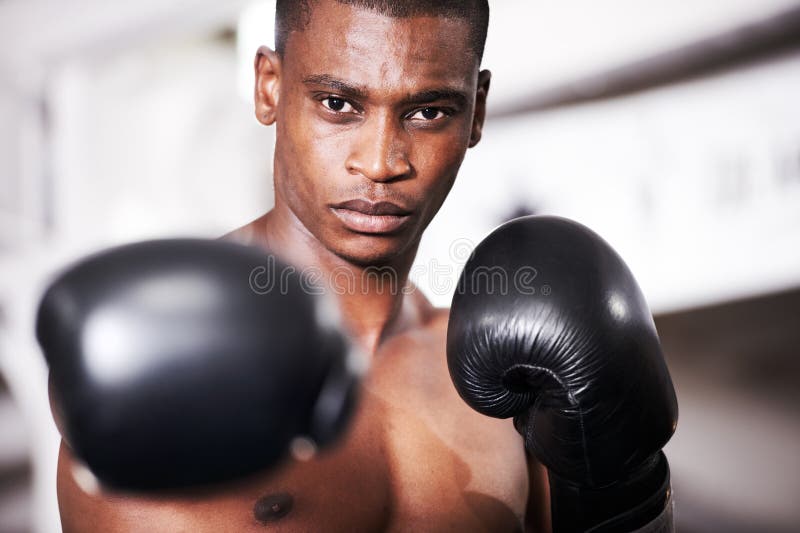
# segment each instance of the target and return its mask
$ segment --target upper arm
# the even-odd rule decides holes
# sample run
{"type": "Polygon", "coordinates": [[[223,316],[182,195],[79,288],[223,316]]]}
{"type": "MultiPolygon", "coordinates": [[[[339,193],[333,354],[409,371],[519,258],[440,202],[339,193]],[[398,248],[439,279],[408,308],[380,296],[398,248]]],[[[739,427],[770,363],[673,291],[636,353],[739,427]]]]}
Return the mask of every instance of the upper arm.
{"type": "Polygon", "coordinates": [[[529,478],[529,488],[528,499],[526,508],[525,523],[526,531],[530,533],[534,532],[539,533],[549,533],[551,529],[549,483],[546,468],[534,457],[530,454],[526,452],[527,463],[529,478]]]}

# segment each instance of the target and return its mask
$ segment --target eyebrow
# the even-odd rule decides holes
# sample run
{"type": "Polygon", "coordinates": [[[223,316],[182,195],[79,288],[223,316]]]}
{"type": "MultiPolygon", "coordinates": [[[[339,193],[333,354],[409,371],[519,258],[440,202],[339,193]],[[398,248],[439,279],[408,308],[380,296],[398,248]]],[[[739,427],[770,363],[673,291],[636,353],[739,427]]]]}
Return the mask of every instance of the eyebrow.
{"type": "Polygon", "coordinates": [[[317,85],[324,86],[332,90],[342,94],[364,100],[367,96],[367,91],[365,87],[353,85],[344,81],[335,78],[326,74],[320,74],[318,75],[311,75],[304,78],[303,83],[307,85],[317,85]]]}
{"type": "Polygon", "coordinates": [[[460,91],[452,89],[433,89],[414,94],[405,99],[405,102],[411,104],[424,104],[442,100],[451,101],[462,107],[467,105],[468,99],[466,95],[460,91]]]}
{"type": "MultiPolygon", "coordinates": [[[[358,86],[336,78],[327,74],[320,74],[318,75],[311,75],[304,78],[303,83],[307,85],[314,85],[323,86],[343,95],[352,97],[358,99],[366,99],[368,95],[368,91],[365,86],[358,86]]],[[[467,105],[468,101],[468,97],[464,92],[450,88],[443,88],[427,90],[413,94],[404,99],[404,103],[409,104],[423,104],[437,101],[446,100],[452,101],[458,105],[463,107],[467,105]]]]}

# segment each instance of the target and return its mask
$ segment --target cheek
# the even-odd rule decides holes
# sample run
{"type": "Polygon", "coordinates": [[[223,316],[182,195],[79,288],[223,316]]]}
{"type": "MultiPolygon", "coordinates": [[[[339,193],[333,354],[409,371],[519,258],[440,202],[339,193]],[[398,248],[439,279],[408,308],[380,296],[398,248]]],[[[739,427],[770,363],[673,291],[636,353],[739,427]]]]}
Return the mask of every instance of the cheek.
{"type": "Polygon", "coordinates": [[[337,193],[335,187],[344,167],[344,152],[348,140],[321,120],[310,106],[314,105],[305,100],[299,100],[291,107],[296,110],[285,129],[287,144],[293,148],[289,159],[284,161],[290,174],[296,175],[306,190],[313,191],[325,201],[335,198],[337,193]]]}
{"type": "Polygon", "coordinates": [[[417,158],[417,169],[419,174],[425,178],[427,193],[435,196],[446,195],[452,186],[456,176],[465,156],[467,145],[463,135],[453,136],[420,143],[417,158]]]}
{"type": "Polygon", "coordinates": [[[305,151],[303,145],[292,139],[290,132],[286,131],[284,136],[279,138],[285,141],[278,151],[276,148],[276,163],[279,156],[281,170],[277,169],[275,184],[276,193],[306,228],[314,233],[314,229],[320,225],[318,221],[320,210],[318,206],[320,201],[312,171],[308,164],[308,158],[301,156],[305,151]]]}
{"type": "MultiPolygon", "coordinates": [[[[296,207],[309,211],[316,211],[316,207],[325,204],[332,199],[331,183],[328,177],[335,176],[333,165],[337,158],[334,145],[319,137],[313,126],[313,121],[297,113],[294,119],[284,123],[277,137],[285,140],[280,148],[281,165],[285,176],[283,186],[288,200],[296,207]]],[[[313,212],[305,215],[312,216],[313,212]]]]}

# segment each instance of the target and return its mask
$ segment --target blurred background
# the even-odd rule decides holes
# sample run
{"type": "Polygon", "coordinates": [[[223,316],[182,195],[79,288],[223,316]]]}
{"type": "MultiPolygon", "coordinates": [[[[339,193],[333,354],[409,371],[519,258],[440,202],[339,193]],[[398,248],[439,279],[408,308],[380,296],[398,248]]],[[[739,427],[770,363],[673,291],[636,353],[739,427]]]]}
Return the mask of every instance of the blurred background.
{"type": "MultiPolygon", "coordinates": [[[[677,432],[667,449],[673,471],[678,532],[797,531],[800,526],[800,250],[800,3],[796,0],[560,0],[494,0],[484,66],[493,71],[488,120],[481,145],[470,151],[451,195],[423,240],[412,277],[438,305],[446,305],[470,248],[500,222],[527,213],[559,214],[584,222],[607,239],[629,263],[652,307],[677,389],[681,413],[677,432]]],[[[56,433],[47,404],[45,370],[32,335],[36,300],[48,278],[68,261],[103,246],[158,236],[218,236],[259,216],[272,205],[271,162],[274,131],[257,124],[252,111],[252,63],[257,45],[272,43],[273,2],[190,0],[71,0],[0,0],[0,532],[60,531],[55,500],[56,433]]]]}

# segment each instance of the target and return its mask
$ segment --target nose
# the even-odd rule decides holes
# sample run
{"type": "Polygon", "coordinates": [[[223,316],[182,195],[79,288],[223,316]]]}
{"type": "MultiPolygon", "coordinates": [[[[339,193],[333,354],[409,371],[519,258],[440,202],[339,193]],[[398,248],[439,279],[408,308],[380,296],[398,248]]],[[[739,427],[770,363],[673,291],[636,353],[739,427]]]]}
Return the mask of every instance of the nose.
{"type": "Polygon", "coordinates": [[[411,174],[411,166],[408,155],[408,148],[407,133],[399,122],[388,113],[372,115],[361,126],[353,147],[346,162],[347,170],[352,174],[359,174],[375,182],[387,182],[405,178],[411,174]]]}

